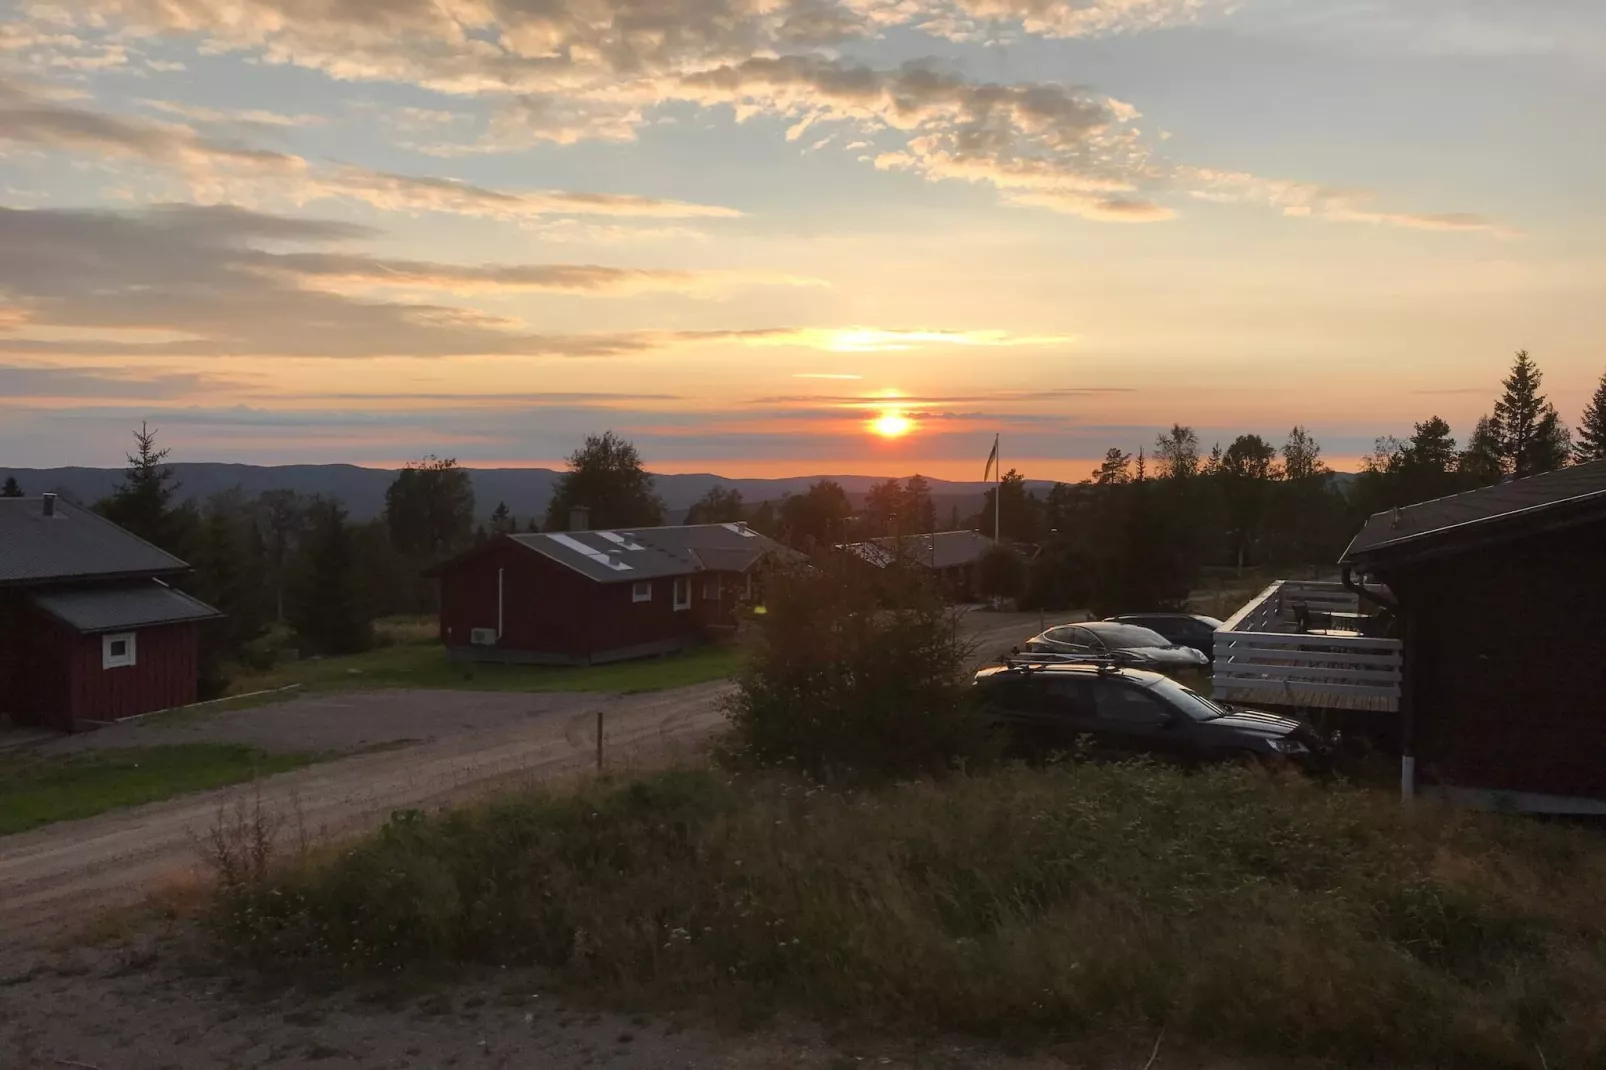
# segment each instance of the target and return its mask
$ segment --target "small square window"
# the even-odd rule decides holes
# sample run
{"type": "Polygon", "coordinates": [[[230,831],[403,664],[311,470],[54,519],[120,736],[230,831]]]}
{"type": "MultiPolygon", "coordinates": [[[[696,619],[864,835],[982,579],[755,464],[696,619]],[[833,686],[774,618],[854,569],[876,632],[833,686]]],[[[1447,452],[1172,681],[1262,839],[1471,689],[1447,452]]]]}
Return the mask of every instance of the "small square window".
{"type": "Polygon", "coordinates": [[[118,633],[103,636],[103,669],[134,666],[136,663],[136,639],[134,633],[118,633]]]}
{"type": "Polygon", "coordinates": [[[678,577],[674,579],[673,600],[673,609],[678,610],[684,610],[689,608],[691,603],[691,581],[689,577],[678,577]]]}
{"type": "Polygon", "coordinates": [[[653,586],[651,581],[638,581],[633,584],[632,589],[632,601],[636,603],[648,602],[652,600],[653,586]]]}
{"type": "Polygon", "coordinates": [[[704,580],[703,588],[703,598],[706,600],[717,601],[721,598],[721,579],[718,575],[704,580]]]}

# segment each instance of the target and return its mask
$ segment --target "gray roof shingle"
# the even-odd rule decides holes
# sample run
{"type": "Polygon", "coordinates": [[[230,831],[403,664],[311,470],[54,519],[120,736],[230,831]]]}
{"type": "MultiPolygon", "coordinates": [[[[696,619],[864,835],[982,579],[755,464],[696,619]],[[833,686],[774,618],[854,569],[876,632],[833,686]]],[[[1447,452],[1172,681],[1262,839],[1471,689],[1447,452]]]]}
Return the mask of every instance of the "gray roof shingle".
{"type": "Polygon", "coordinates": [[[1600,507],[1606,512],[1606,461],[1596,461],[1372,515],[1344,553],[1340,563],[1350,563],[1398,550],[1424,548],[1470,529],[1563,507],[1600,507]]]}
{"type": "Polygon", "coordinates": [[[597,530],[519,534],[510,536],[514,541],[596,581],[605,583],[628,582],[708,571],[744,571],[766,555],[791,555],[791,551],[750,528],[735,524],[705,524],[609,531],[597,530]]]}
{"type": "Polygon", "coordinates": [[[156,625],[210,619],[222,616],[218,611],[191,596],[154,581],[133,586],[79,588],[36,593],[29,598],[34,604],[79,632],[87,634],[156,625]]]}
{"type": "Polygon", "coordinates": [[[879,538],[864,542],[845,544],[840,548],[861,557],[878,567],[885,567],[897,554],[902,553],[919,563],[940,570],[971,564],[980,559],[995,543],[975,530],[955,531],[917,534],[900,538],[879,538]]]}
{"type": "Polygon", "coordinates": [[[0,586],[44,583],[64,580],[170,574],[187,570],[187,564],[85,508],[57,500],[52,517],[45,517],[40,498],[0,498],[0,586]]]}

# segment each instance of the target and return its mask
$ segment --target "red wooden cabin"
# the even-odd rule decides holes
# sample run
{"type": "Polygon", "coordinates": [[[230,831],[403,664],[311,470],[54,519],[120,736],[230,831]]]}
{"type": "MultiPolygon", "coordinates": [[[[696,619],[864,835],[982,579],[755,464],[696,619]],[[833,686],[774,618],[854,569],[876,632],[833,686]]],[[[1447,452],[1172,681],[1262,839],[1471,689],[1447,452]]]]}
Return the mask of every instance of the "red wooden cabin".
{"type": "Polygon", "coordinates": [[[0,711],[18,723],[74,730],[147,712],[195,702],[200,621],[219,617],[217,611],[163,582],[188,570],[188,565],[89,510],[46,495],[42,498],[0,499],[0,711]]]}
{"type": "Polygon", "coordinates": [[[1430,791],[1464,802],[1539,811],[1606,813],[1606,494],[1606,461],[1597,461],[1374,515],[1347,550],[1340,564],[1386,582],[1404,631],[1404,699],[1401,708],[1404,788],[1430,791]]]}
{"type": "Polygon", "coordinates": [[[589,664],[669,653],[735,629],[737,606],[755,596],[762,562],[792,552],[741,523],[600,531],[587,530],[503,535],[432,570],[441,582],[440,639],[455,660],[547,664],[589,664]]]}

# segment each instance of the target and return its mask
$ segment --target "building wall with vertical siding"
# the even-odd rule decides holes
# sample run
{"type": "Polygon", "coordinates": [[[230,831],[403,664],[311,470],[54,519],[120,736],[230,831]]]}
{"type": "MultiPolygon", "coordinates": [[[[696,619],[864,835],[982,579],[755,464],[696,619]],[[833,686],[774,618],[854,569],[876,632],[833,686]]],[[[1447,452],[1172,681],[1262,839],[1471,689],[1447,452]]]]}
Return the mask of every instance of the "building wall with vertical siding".
{"type": "Polygon", "coordinates": [[[103,634],[81,635],[69,633],[68,654],[70,661],[70,709],[75,723],[113,721],[135,715],[194,703],[197,697],[199,624],[191,622],[147,627],[131,630],[135,638],[135,665],[106,668],[103,663],[103,634]]]}
{"type": "Polygon", "coordinates": [[[1456,787],[1606,797],[1606,524],[1596,523],[1527,537],[1462,553],[1380,571],[1410,617],[1411,681],[1418,769],[1424,780],[1456,787]]]}
{"type": "Polygon", "coordinates": [[[742,578],[733,574],[702,573],[679,578],[689,585],[690,605],[682,610],[674,607],[675,576],[639,581],[650,585],[650,599],[635,601],[635,580],[601,584],[510,540],[500,540],[447,566],[441,573],[440,639],[458,657],[485,660],[529,660],[581,662],[632,652],[653,653],[691,644],[709,633],[710,628],[733,624],[735,600],[742,578]],[[472,628],[496,628],[498,570],[501,574],[503,608],[502,635],[495,647],[475,647],[471,642],[472,628]],[[704,581],[719,575],[720,593],[715,599],[704,597],[704,581]]]}

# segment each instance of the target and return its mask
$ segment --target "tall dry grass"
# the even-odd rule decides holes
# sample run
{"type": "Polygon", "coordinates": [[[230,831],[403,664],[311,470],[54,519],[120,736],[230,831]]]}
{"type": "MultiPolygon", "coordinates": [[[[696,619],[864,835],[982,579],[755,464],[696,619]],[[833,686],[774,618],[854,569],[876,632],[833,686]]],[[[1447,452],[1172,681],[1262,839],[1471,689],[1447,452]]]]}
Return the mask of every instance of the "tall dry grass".
{"type": "Polygon", "coordinates": [[[540,966],[574,986],[670,1001],[729,1000],[858,1017],[924,1030],[1055,1034],[1158,1028],[1225,1051],[1314,1054],[1358,1063],[1576,1067],[1606,1065],[1606,851],[1596,832],[1422,806],[1407,815],[1385,796],[1229,770],[1189,776],[1158,768],[1131,766],[1000,771],[866,791],[835,792],[787,780],[684,770],[562,795],[533,793],[436,816],[401,814],[380,833],[332,857],[263,866],[255,855],[229,870],[212,917],[226,949],[269,969],[320,969],[348,977],[468,963],[540,966]]]}

